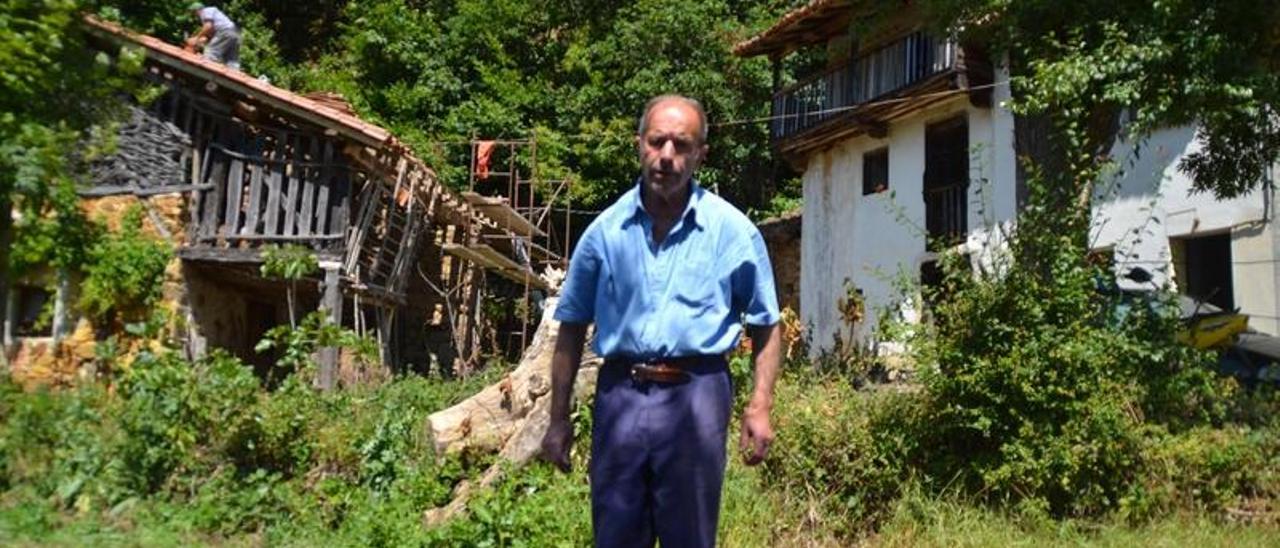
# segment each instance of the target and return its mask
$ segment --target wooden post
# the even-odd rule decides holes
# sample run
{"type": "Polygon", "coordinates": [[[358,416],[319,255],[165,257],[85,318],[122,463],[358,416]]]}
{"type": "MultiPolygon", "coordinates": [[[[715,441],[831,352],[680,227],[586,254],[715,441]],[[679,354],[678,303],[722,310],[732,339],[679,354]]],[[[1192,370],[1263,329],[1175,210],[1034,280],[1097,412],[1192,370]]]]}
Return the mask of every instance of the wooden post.
{"type": "Polygon", "coordinates": [[[12,285],[6,287],[3,314],[4,312],[3,331],[3,346],[6,353],[15,344],[14,333],[16,326],[18,313],[16,301],[18,296],[12,285]]]}
{"type": "Polygon", "coordinates": [[[10,249],[13,239],[12,224],[13,218],[12,214],[13,204],[7,192],[0,195],[0,312],[5,314],[0,326],[0,356],[0,369],[7,369],[9,364],[7,358],[11,345],[10,316],[8,312],[12,303],[10,296],[11,276],[8,268],[10,249]]]}
{"type": "Polygon", "coordinates": [[[65,268],[58,268],[57,273],[57,282],[52,323],[52,337],[55,344],[62,341],[70,332],[70,315],[69,311],[70,289],[70,275],[65,268]]]}
{"type": "MultiPolygon", "coordinates": [[[[323,293],[321,308],[327,311],[329,321],[336,325],[341,325],[342,315],[342,301],[339,272],[341,264],[336,261],[322,261],[319,266],[324,270],[323,293]]],[[[315,382],[316,387],[322,390],[332,390],[336,385],[339,362],[339,352],[337,347],[329,346],[320,349],[318,353],[318,370],[315,382]]]]}
{"type": "Polygon", "coordinates": [[[772,78],[771,85],[771,93],[775,95],[782,89],[782,56],[770,56],[772,78]]]}

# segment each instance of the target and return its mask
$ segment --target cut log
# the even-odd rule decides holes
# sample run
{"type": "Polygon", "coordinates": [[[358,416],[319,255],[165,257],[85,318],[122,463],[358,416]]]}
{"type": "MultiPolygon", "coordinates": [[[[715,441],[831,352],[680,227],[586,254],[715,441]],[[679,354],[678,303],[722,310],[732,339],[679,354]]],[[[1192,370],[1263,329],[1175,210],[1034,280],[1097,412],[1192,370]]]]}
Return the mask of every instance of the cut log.
{"type": "MultiPolygon", "coordinates": [[[[430,415],[427,428],[437,455],[443,455],[464,450],[499,453],[500,458],[476,480],[462,482],[454,490],[452,501],[446,506],[427,510],[422,517],[426,526],[434,526],[463,512],[472,493],[491,484],[499,478],[504,469],[525,464],[539,456],[542,438],[549,424],[551,364],[559,325],[552,317],[558,298],[553,297],[546,299],[541,322],[519,365],[500,381],[483,389],[475,395],[454,406],[430,415]]],[[[574,385],[574,398],[593,392],[601,359],[584,351],[584,356],[574,385]]]]}
{"type": "MultiPolygon", "coordinates": [[[[518,432],[541,438],[541,432],[522,432],[521,428],[528,418],[542,423],[540,428],[545,431],[545,417],[534,417],[539,413],[546,416],[551,386],[551,362],[559,325],[552,317],[557,298],[546,298],[542,320],[518,366],[500,381],[485,388],[471,397],[449,408],[430,415],[428,419],[429,435],[436,453],[442,455],[463,450],[497,452],[502,450],[503,456],[519,462],[526,461],[531,456],[527,450],[508,449],[508,442],[518,432]]],[[[595,369],[599,360],[592,356],[586,356],[580,369],[574,395],[579,396],[585,388],[594,388],[595,369]]]]}

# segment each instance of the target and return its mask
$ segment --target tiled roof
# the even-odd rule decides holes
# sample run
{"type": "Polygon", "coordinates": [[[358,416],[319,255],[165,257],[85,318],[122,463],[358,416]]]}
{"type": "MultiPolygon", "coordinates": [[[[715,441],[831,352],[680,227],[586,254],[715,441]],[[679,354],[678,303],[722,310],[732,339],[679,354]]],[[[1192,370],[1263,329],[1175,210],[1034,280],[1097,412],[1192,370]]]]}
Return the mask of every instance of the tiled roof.
{"type": "Polygon", "coordinates": [[[732,50],[735,55],[746,57],[768,54],[786,53],[801,45],[817,42],[825,38],[824,26],[838,21],[847,16],[856,2],[855,0],[811,0],[809,3],[785,14],[773,25],[759,34],[734,46],[732,50]]]}
{"type": "Polygon", "coordinates": [[[118,25],[92,17],[85,17],[91,31],[118,41],[122,40],[144,48],[148,57],[170,69],[210,80],[223,87],[311,122],[334,130],[368,146],[400,148],[394,138],[387,130],[364,121],[350,113],[344,112],[260,80],[240,71],[206,59],[201,54],[190,52],[152,36],[135,33],[118,25]]]}

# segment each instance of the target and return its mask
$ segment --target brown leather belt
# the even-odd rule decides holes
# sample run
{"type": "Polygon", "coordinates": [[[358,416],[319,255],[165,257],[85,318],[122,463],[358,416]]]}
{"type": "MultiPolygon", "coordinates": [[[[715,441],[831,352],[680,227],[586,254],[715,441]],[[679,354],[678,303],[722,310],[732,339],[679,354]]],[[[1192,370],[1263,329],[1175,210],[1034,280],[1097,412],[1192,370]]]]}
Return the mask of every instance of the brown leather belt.
{"type": "Polygon", "coordinates": [[[637,382],[652,382],[662,384],[680,384],[690,380],[690,374],[685,370],[662,363],[635,363],[630,366],[630,371],[632,379],[637,382]]]}
{"type": "Polygon", "coordinates": [[[651,382],[661,384],[678,384],[690,381],[692,375],[685,369],[703,362],[709,358],[705,356],[691,356],[642,361],[638,361],[621,358],[605,360],[607,364],[615,364],[628,368],[631,378],[637,382],[651,382]]]}

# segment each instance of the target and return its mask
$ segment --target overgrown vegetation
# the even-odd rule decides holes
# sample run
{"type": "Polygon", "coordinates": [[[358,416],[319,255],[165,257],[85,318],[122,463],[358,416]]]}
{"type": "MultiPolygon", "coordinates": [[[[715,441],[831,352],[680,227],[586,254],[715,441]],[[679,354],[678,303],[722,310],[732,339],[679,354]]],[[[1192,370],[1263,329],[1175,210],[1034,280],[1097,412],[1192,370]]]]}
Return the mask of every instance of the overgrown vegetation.
{"type": "Polygon", "coordinates": [[[263,263],[259,269],[262,276],[269,279],[278,279],[286,281],[286,291],[287,305],[291,327],[296,327],[296,286],[299,281],[319,270],[319,265],[316,256],[308,248],[294,244],[282,246],[272,245],[263,248],[263,263]]]}
{"type": "Polygon", "coordinates": [[[453,485],[484,460],[466,455],[435,460],[420,428],[427,414],[457,401],[491,378],[482,376],[466,382],[446,383],[411,377],[377,388],[354,388],[325,394],[312,389],[306,376],[292,375],[273,391],[265,391],[249,366],[220,353],[192,365],[169,351],[138,358],[108,385],[88,382],[69,391],[24,393],[6,377],[0,379],[0,450],[3,529],[13,527],[12,515],[47,515],[59,512],[123,525],[148,513],[177,520],[176,526],[218,535],[239,535],[272,528],[305,527],[358,539],[396,538],[383,528],[416,526],[421,510],[447,501],[453,485]]]}
{"type": "Polygon", "coordinates": [[[170,245],[142,232],[142,208],[136,205],[129,209],[121,219],[119,229],[114,231],[98,231],[101,235],[87,250],[87,263],[81,266],[85,275],[80,288],[79,307],[94,323],[105,328],[116,327],[120,324],[145,320],[161,297],[165,279],[165,272],[173,255],[170,245]]]}
{"type": "Polygon", "coordinates": [[[1121,308],[1118,293],[1107,290],[1116,274],[1089,265],[1087,239],[1094,186],[1116,167],[1107,154],[1118,135],[1141,144],[1149,131],[1166,124],[1200,123],[1207,145],[1182,165],[1194,175],[1199,189],[1230,197],[1256,188],[1277,158],[1275,106],[1280,97],[1274,62],[1276,5],[1185,2],[1111,2],[1082,6],[1047,2],[936,1],[922,3],[939,27],[956,30],[1011,60],[1012,108],[1019,116],[1019,153],[1030,193],[1015,226],[1000,227],[1006,243],[991,252],[996,266],[976,275],[969,256],[946,252],[943,259],[944,283],[923,290],[931,321],[903,332],[922,381],[918,390],[886,390],[869,399],[855,397],[847,374],[818,380],[793,379],[803,390],[824,395],[782,412],[777,430],[798,436],[794,443],[780,443],[765,479],[788,491],[816,493],[829,523],[847,536],[882,526],[910,497],[949,498],[1039,520],[1098,519],[1141,522],[1186,512],[1222,520],[1240,516],[1274,522],[1280,489],[1276,412],[1280,399],[1269,387],[1250,393],[1214,374],[1214,356],[1185,347],[1175,336],[1181,327],[1171,303],[1121,308]]]}

